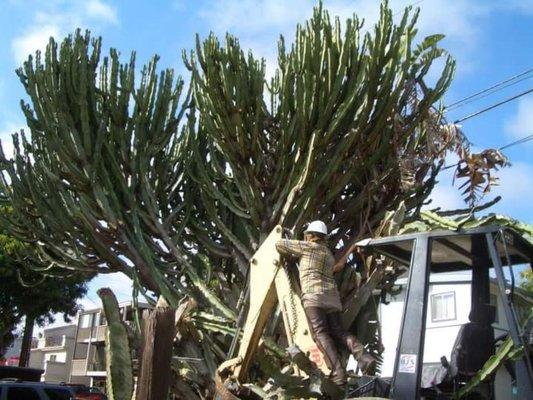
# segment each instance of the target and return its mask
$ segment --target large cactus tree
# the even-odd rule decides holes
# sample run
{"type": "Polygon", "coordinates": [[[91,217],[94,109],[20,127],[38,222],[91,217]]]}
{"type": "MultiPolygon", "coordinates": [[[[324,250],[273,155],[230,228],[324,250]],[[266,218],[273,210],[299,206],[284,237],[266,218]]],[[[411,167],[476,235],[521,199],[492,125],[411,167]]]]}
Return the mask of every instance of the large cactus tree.
{"type": "Polygon", "coordinates": [[[87,32],[84,36],[79,31],[64,40],[60,48],[52,38],[44,55],[31,56],[17,72],[31,103],[21,103],[31,135],[14,135],[15,153],[12,161],[2,157],[3,178],[2,189],[4,199],[10,201],[14,211],[5,222],[12,233],[23,241],[33,243],[38,249],[39,262],[66,268],[99,273],[122,272],[134,280],[136,286],[163,295],[175,304],[182,288],[179,279],[185,270],[200,289],[208,292],[197,275],[183,245],[185,239],[181,237],[188,214],[189,193],[185,188],[184,172],[187,138],[178,133],[189,100],[181,101],[183,79],[175,79],[172,69],[157,73],[157,56],[140,72],[140,84],[136,85],[135,55],[125,64],[121,64],[115,49],[100,63],[101,39],[92,40],[87,32]]]}
{"type": "MultiPolygon", "coordinates": [[[[238,262],[239,270],[229,269],[229,276],[245,277],[249,257],[272,228],[279,223],[299,235],[305,221],[323,219],[332,231],[331,243],[337,250],[337,258],[342,264],[353,250],[352,245],[362,237],[386,232],[384,218],[387,211],[402,208],[401,217],[416,215],[430,194],[447,153],[456,152],[462,160],[470,158],[468,142],[455,126],[444,121],[438,106],[453,77],[455,62],[439,45],[442,35],[429,36],[416,44],[418,11],[406,9],[398,24],[394,24],[392,12],[384,1],[377,25],[365,33],[360,20],[355,16],[342,25],[338,17],[333,21],[321,5],[315,8],[312,19],[297,27],[294,43],[287,47],[283,38],[279,40],[278,67],[272,79],[265,76],[265,62],[244,51],[235,37],[227,35],[223,45],[213,33],[204,41],[197,39],[196,50],[186,57],[186,64],[191,71],[196,123],[191,125],[192,148],[195,162],[188,171],[191,179],[198,183],[202,217],[190,222],[203,234],[196,236],[209,254],[211,247],[231,255],[238,262]],[[433,86],[429,86],[427,77],[431,69],[438,77],[433,86]],[[444,66],[436,73],[436,61],[442,58],[444,66]],[[208,232],[217,232],[212,241],[208,232]]],[[[487,163],[480,162],[476,172],[483,182],[487,173],[487,163]]],[[[352,269],[345,269],[342,282],[354,282],[352,269]]],[[[353,297],[353,286],[348,285],[343,292],[353,297]]],[[[468,192],[471,200],[476,195],[473,190],[468,192]]]]}
{"type": "MultiPolygon", "coordinates": [[[[318,6],[309,22],[297,28],[295,42],[287,48],[283,39],[279,40],[279,67],[271,80],[266,78],[264,61],[245,54],[236,38],[228,35],[223,46],[214,35],[197,42],[196,50],[183,57],[191,73],[191,92],[182,100],[183,82],[168,69],[157,75],[156,58],[142,70],[137,84],[133,54],[127,64],[121,64],[116,50],[100,61],[100,42],[78,32],[64,40],[60,47],[51,39],[45,54],[31,58],[17,72],[31,102],[21,104],[32,136],[16,135],[14,160],[1,157],[3,199],[15,210],[4,223],[16,237],[37,247],[39,261],[51,266],[102,273],[123,272],[132,278],[136,289],[163,295],[172,306],[185,296],[197,298],[198,308],[191,318],[184,318],[177,352],[187,357],[175,365],[181,393],[204,395],[211,386],[214,369],[226,356],[242,301],[249,259],[269,231],[278,223],[298,234],[306,220],[320,218],[327,221],[340,264],[352,251],[352,243],[362,236],[377,235],[397,230],[405,216],[415,217],[431,192],[447,151],[457,152],[464,161],[469,159],[468,143],[456,128],[443,121],[437,105],[453,78],[454,62],[438,45],[440,34],[415,42],[417,13],[408,8],[397,25],[390,9],[383,2],[379,21],[367,34],[356,16],[343,25],[318,6]],[[439,78],[432,87],[426,81],[427,74],[440,57],[446,58],[439,78]],[[183,387],[183,381],[194,381],[193,389],[183,387]]],[[[489,151],[475,165],[463,176],[476,176],[474,187],[487,174],[495,159],[489,151]]],[[[345,267],[342,278],[345,298],[357,288],[354,269],[345,267]]],[[[383,277],[363,269],[363,278],[376,287],[383,277]]],[[[351,301],[352,316],[366,299],[351,301]]]]}

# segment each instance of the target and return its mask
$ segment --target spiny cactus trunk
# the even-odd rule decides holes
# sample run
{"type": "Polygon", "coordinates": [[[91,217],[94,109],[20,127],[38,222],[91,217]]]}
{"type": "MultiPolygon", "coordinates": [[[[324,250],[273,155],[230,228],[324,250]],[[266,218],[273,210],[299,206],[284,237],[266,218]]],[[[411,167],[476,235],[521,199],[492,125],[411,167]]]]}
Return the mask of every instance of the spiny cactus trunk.
{"type": "Polygon", "coordinates": [[[128,332],[120,314],[117,299],[111,290],[107,288],[98,289],[98,294],[102,302],[103,308],[107,321],[107,325],[105,341],[106,363],[106,380],[107,394],[110,400],[132,400],[134,385],[132,359],[132,353],[129,342],[128,332]]]}

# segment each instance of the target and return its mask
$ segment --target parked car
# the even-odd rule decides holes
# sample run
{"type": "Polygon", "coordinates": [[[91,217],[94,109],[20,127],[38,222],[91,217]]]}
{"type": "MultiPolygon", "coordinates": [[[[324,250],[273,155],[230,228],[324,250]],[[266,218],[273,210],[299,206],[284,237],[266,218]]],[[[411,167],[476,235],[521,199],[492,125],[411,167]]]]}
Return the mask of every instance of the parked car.
{"type": "Polygon", "coordinates": [[[14,366],[4,366],[0,365],[0,380],[10,379],[15,380],[30,382],[40,382],[42,374],[45,373],[43,369],[30,368],[14,366]]]}
{"type": "Polygon", "coordinates": [[[0,400],[76,400],[74,389],[70,387],[62,385],[43,382],[30,382],[11,379],[7,379],[5,380],[0,380],[0,400]]]}
{"type": "Polygon", "coordinates": [[[107,396],[102,393],[99,389],[80,384],[66,384],[64,385],[70,388],[74,391],[75,400],[108,400],[107,396]]]}

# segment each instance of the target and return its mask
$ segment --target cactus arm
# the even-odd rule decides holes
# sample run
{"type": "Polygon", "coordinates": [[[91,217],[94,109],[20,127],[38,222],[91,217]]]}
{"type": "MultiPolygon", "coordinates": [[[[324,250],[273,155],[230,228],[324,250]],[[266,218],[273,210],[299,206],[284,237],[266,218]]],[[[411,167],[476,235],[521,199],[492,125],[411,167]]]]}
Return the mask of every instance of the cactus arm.
{"type": "Polygon", "coordinates": [[[106,382],[108,395],[110,400],[131,400],[133,393],[133,374],[131,352],[128,336],[128,331],[121,318],[117,300],[111,289],[103,288],[98,291],[99,298],[101,298],[108,325],[105,340],[107,381],[106,382]]]}

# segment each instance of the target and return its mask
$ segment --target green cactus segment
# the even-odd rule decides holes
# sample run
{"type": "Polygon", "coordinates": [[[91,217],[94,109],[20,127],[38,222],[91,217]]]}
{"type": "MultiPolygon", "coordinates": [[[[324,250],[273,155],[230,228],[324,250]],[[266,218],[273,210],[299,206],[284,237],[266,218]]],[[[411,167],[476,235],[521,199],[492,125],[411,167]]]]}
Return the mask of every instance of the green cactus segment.
{"type": "Polygon", "coordinates": [[[533,244],[533,225],[519,221],[507,216],[495,214],[491,214],[481,217],[476,217],[473,215],[460,216],[454,218],[442,216],[437,212],[433,211],[422,211],[417,220],[405,224],[399,232],[405,234],[413,232],[420,232],[438,229],[458,230],[490,225],[497,225],[511,228],[521,235],[525,239],[533,244]]]}
{"type": "Polygon", "coordinates": [[[111,290],[107,288],[103,288],[97,292],[102,301],[104,311],[107,321],[107,327],[105,340],[106,354],[107,392],[110,400],[132,400],[134,384],[131,351],[129,342],[127,329],[122,320],[119,311],[117,299],[111,290]]]}

